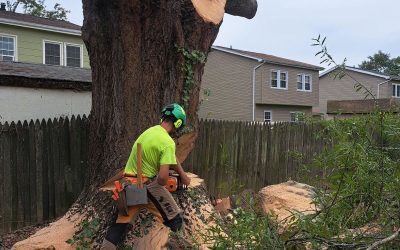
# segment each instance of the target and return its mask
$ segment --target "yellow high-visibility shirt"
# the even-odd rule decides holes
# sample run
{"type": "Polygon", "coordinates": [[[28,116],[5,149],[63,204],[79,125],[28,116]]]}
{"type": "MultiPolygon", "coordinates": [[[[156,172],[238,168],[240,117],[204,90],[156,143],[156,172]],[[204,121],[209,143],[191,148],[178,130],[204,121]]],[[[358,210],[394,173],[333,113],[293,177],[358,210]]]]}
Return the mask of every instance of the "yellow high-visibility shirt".
{"type": "Polygon", "coordinates": [[[175,153],[176,148],[175,143],[171,137],[165,129],[159,125],[157,125],[148,129],[141,134],[135,142],[124,170],[128,174],[137,174],[137,145],[139,142],[142,146],[142,157],[143,175],[147,177],[153,177],[157,175],[159,171],[160,165],[173,165],[177,163],[175,153]]]}

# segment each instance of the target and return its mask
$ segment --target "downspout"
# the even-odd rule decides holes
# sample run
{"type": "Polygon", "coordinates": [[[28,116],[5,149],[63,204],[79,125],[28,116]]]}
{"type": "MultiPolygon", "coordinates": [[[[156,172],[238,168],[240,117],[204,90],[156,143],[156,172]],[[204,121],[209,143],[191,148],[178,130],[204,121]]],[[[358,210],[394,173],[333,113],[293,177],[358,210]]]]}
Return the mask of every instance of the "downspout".
{"type": "Polygon", "coordinates": [[[380,95],[380,86],[383,84],[387,83],[391,81],[391,79],[384,81],[378,84],[377,93],[377,99],[379,99],[380,95]]]}
{"type": "Polygon", "coordinates": [[[267,62],[264,60],[260,60],[257,62],[262,62],[262,63],[258,65],[253,68],[252,83],[252,121],[255,121],[255,84],[256,70],[264,64],[267,62]]]}

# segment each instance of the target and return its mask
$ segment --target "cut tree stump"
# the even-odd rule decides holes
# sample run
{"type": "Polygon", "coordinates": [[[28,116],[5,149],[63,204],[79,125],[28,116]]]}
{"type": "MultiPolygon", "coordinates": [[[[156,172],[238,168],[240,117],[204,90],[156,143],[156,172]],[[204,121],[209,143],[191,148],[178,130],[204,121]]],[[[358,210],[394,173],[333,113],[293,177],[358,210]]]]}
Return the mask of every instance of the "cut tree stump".
{"type": "MultiPolygon", "coordinates": [[[[123,245],[138,249],[171,249],[171,245],[175,249],[184,248],[191,244],[193,237],[199,240],[199,233],[204,231],[210,224],[209,219],[215,210],[209,199],[209,196],[204,181],[197,176],[189,173],[191,180],[191,184],[187,190],[172,194],[183,212],[185,225],[179,240],[171,240],[169,228],[154,219],[152,215],[144,210],[140,213],[127,235],[123,245]]],[[[13,249],[21,250],[48,249],[76,249],[76,245],[72,246],[64,242],[72,238],[74,234],[80,230],[79,225],[83,218],[98,218],[101,222],[92,249],[98,249],[104,237],[107,227],[101,225],[107,225],[109,221],[114,219],[116,214],[116,210],[112,205],[108,218],[99,218],[94,208],[90,208],[85,211],[92,211],[92,215],[81,215],[78,213],[72,216],[68,214],[63,217],[59,220],[42,229],[27,239],[19,242],[14,245],[13,249]]],[[[111,192],[101,192],[101,199],[109,199],[111,202],[111,192]]]]}
{"type": "Polygon", "coordinates": [[[270,214],[277,216],[278,222],[281,227],[281,229],[286,227],[290,218],[293,214],[304,215],[312,214],[317,212],[316,208],[312,201],[314,194],[313,187],[306,184],[299,183],[294,181],[289,181],[282,183],[265,187],[259,191],[258,195],[259,195],[261,206],[264,212],[270,214]]]}

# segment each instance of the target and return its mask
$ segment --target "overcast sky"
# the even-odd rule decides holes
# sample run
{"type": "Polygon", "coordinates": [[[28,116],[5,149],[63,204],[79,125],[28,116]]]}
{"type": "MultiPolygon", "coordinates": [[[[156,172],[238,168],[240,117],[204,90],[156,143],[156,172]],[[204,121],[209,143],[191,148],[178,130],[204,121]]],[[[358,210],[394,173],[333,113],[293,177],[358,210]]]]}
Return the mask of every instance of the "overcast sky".
{"type": "MultiPolygon", "coordinates": [[[[339,63],[346,57],[350,66],[357,65],[362,61],[379,50],[389,53],[393,56],[400,56],[400,0],[258,0],[259,5],[256,17],[251,20],[243,18],[226,15],[215,43],[217,45],[256,52],[264,53],[319,65],[319,60],[313,56],[317,52],[317,48],[310,46],[311,40],[320,34],[327,37],[327,45],[330,52],[339,63]]],[[[82,25],[82,5],[80,0],[47,0],[46,4],[50,7],[57,1],[72,12],[68,16],[70,22],[82,25]]]]}

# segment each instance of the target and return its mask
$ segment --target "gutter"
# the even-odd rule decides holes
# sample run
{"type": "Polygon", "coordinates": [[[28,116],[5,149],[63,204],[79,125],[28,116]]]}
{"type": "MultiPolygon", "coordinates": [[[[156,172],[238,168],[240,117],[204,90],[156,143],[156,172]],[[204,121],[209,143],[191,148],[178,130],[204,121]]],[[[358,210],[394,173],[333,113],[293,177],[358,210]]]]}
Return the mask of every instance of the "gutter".
{"type": "Polygon", "coordinates": [[[252,77],[252,121],[255,121],[255,84],[256,70],[264,64],[267,62],[264,60],[260,60],[257,62],[261,62],[261,63],[253,68],[252,77]]]}

